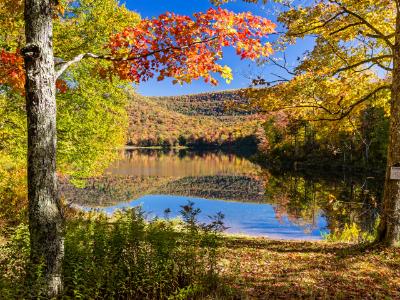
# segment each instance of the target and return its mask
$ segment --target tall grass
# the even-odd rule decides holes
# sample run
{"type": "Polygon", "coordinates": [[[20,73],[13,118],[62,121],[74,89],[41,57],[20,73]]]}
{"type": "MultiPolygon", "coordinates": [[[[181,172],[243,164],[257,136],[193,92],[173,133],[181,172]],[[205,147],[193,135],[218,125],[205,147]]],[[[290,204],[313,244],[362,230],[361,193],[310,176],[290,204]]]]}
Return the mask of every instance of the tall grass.
{"type": "MultiPolygon", "coordinates": [[[[182,207],[182,221],[158,219],[146,221],[143,212],[139,209],[132,209],[116,213],[111,218],[98,212],[92,212],[87,215],[69,220],[66,225],[65,242],[65,256],[63,270],[64,289],[62,298],[67,299],[191,299],[206,295],[218,286],[218,249],[220,242],[220,233],[224,228],[222,221],[223,215],[218,215],[207,224],[202,224],[196,219],[201,210],[193,208],[193,203],[182,207]]],[[[40,280],[30,281],[27,274],[33,271],[29,269],[29,232],[26,225],[20,225],[15,231],[8,243],[0,249],[0,295],[6,299],[40,298],[41,287],[40,280]]],[[[36,274],[35,278],[40,278],[41,268],[35,270],[36,274]]]]}

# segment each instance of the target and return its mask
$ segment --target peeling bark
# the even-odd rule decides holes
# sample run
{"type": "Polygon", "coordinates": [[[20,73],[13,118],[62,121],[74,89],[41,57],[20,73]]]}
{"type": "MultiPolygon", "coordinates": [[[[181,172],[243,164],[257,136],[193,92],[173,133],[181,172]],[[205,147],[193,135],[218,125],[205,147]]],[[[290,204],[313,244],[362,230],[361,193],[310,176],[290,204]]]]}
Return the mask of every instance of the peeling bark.
{"type": "Polygon", "coordinates": [[[52,5],[51,0],[25,0],[25,21],[26,47],[22,49],[25,61],[26,77],[26,102],[28,125],[28,188],[29,210],[29,222],[31,253],[31,260],[34,267],[44,263],[44,274],[46,291],[49,297],[53,297],[59,294],[62,289],[61,269],[64,249],[63,242],[63,219],[59,200],[57,194],[56,169],[56,118],[55,77],[52,38],[52,5]]]}

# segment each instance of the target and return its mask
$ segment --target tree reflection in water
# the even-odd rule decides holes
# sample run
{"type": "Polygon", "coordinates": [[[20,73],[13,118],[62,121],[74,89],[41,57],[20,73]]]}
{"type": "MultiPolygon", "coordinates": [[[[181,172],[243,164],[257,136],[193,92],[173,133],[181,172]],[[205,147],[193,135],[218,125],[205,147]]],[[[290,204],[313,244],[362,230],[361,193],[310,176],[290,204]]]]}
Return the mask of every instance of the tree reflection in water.
{"type": "Polygon", "coordinates": [[[284,174],[274,173],[272,174],[268,171],[264,171],[265,193],[267,201],[276,205],[275,209],[277,218],[287,217],[292,222],[301,225],[310,230],[316,226],[316,217],[321,210],[327,219],[328,228],[331,233],[340,233],[346,226],[356,225],[362,233],[366,233],[373,234],[374,232],[379,210],[379,202],[382,196],[382,191],[383,181],[380,182],[370,177],[365,177],[362,179],[344,176],[341,178],[327,174],[311,174],[288,173],[284,174]]]}
{"type": "Polygon", "coordinates": [[[134,150],[125,152],[124,156],[110,166],[102,176],[87,179],[85,188],[77,188],[65,182],[61,184],[62,196],[70,203],[81,206],[97,208],[115,205],[122,202],[127,202],[150,194],[185,196],[209,199],[270,204],[274,205],[275,217],[282,222],[287,220],[302,227],[305,232],[310,232],[317,227],[318,216],[322,214],[326,219],[328,228],[331,234],[339,235],[342,231],[351,226],[369,234],[373,234],[378,215],[383,183],[369,177],[350,177],[345,175],[282,173],[265,169],[243,157],[217,152],[194,152],[186,151],[134,150]]]}

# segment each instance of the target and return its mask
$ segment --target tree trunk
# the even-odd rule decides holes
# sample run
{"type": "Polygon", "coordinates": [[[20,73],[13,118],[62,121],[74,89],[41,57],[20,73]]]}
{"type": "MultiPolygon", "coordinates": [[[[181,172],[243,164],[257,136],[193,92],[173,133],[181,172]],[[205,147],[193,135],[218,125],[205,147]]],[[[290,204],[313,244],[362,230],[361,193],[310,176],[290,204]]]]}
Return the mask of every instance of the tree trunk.
{"type": "Polygon", "coordinates": [[[393,76],[391,101],[390,130],[390,138],[388,147],[387,164],[382,214],[378,234],[378,242],[382,242],[388,245],[394,245],[399,242],[400,234],[400,180],[390,179],[390,170],[392,166],[400,166],[400,14],[398,14],[396,22],[396,35],[395,46],[393,52],[393,76]]]}
{"type": "Polygon", "coordinates": [[[28,125],[28,188],[29,210],[29,222],[31,253],[31,259],[33,266],[43,265],[46,292],[50,298],[56,296],[62,290],[61,269],[64,249],[62,232],[63,220],[61,209],[57,193],[56,170],[56,118],[55,77],[52,40],[52,5],[51,0],[25,0],[25,21],[26,47],[22,49],[25,61],[26,75],[26,102],[28,125]]]}

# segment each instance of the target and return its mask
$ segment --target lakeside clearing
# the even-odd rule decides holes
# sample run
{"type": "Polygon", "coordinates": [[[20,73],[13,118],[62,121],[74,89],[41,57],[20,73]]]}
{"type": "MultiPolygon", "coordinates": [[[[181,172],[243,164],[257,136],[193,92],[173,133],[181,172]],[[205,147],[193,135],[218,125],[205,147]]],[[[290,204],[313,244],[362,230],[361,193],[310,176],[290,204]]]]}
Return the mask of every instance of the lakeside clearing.
{"type": "MultiPolygon", "coordinates": [[[[400,247],[388,248],[363,244],[319,241],[302,241],[269,239],[264,237],[253,237],[242,235],[223,235],[219,241],[215,257],[212,248],[199,247],[200,236],[193,237],[194,245],[188,248],[171,246],[185,243],[185,238],[177,244],[171,241],[177,239],[176,231],[164,231],[163,226],[153,226],[160,223],[154,223],[148,227],[154,229],[144,229],[147,234],[136,237],[125,236],[124,240],[139,238],[151,248],[130,249],[131,253],[125,259],[139,254],[154,257],[148,262],[161,261],[154,254],[154,245],[165,245],[169,250],[163,254],[172,253],[182,258],[193,255],[199,258],[193,285],[187,286],[188,293],[185,297],[184,287],[168,299],[400,299],[400,247]],[[206,273],[196,274],[208,266],[209,262],[211,270],[217,271],[213,277],[214,283],[206,281],[217,289],[208,290],[201,280],[206,273]],[[212,255],[210,261],[203,261],[209,254],[212,255]],[[150,238],[146,238],[148,233],[150,238]]],[[[116,227],[107,234],[97,232],[100,224],[92,223],[92,232],[75,230],[74,234],[70,234],[67,251],[92,256],[101,266],[95,267],[90,259],[79,260],[75,262],[82,267],[89,267],[87,272],[99,275],[95,281],[99,283],[100,291],[107,287],[102,285],[110,277],[98,272],[104,268],[115,268],[114,263],[121,264],[118,260],[113,263],[111,259],[117,250],[114,246],[116,236],[121,237],[121,227],[116,227]],[[101,250],[102,256],[96,258],[95,254],[101,249],[91,249],[91,243],[102,236],[107,240],[107,247],[101,250]],[[83,243],[88,242],[88,247],[77,246],[79,241],[83,243]]],[[[0,236],[0,262],[9,261],[10,252],[3,248],[6,239],[0,236]]],[[[15,252],[10,253],[17,258],[17,265],[12,261],[10,266],[21,267],[21,249],[12,248],[15,252]]],[[[83,286],[88,287],[88,294],[98,292],[89,282],[84,281],[83,286]]],[[[74,265],[74,256],[68,256],[65,262],[67,266],[74,265]]],[[[25,235],[20,231],[18,246],[26,244],[21,238],[25,235]]],[[[121,279],[126,286],[135,281],[121,279]]],[[[83,287],[69,284],[68,290],[83,287]]],[[[140,267],[137,262],[129,265],[134,269],[140,267]]],[[[156,283],[150,281],[146,289],[156,283]]],[[[15,272],[15,268],[10,268],[7,272],[15,272]]],[[[122,242],[122,249],[127,246],[126,242],[122,242]]],[[[109,222],[100,218],[97,222],[109,222]]],[[[15,280],[24,280],[19,275],[15,280]]],[[[170,261],[166,258],[163,264],[170,261]]],[[[92,276],[82,272],[84,276],[92,276]]],[[[8,279],[9,274],[2,279],[8,279]]]]}
{"type": "Polygon", "coordinates": [[[264,238],[235,237],[224,237],[224,246],[220,249],[222,256],[220,263],[222,267],[222,273],[227,285],[232,288],[233,294],[240,299],[400,299],[400,248],[384,248],[380,246],[376,247],[356,244],[320,242],[274,240],[264,238]]]}

